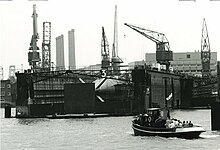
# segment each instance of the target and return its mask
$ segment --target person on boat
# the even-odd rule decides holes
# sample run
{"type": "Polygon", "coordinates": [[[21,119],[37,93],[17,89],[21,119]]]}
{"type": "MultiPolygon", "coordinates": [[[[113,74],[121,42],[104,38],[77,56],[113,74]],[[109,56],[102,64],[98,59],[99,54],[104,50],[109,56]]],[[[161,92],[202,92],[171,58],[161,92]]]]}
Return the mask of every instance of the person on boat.
{"type": "Polygon", "coordinates": [[[154,127],[165,128],[166,120],[164,119],[160,116],[155,120],[154,127]]]}
{"type": "Polygon", "coordinates": [[[188,125],[189,127],[193,127],[193,125],[191,121],[189,121],[188,125]]]}
{"type": "Polygon", "coordinates": [[[144,114],[140,114],[138,118],[139,118],[139,122],[141,126],[144,126],[145,124],[145,115],[144,114]]]}
{"type": "Polygon", "coordinates": [[[144,116],[144,126],[149,126],[149,123],[148,118],[149,118],[148,114],[144,114],[143,118],[144,116]]]}
{"type": "Polygon", "coordinates": [[[187,121],[183,121],[182,127],[187,127],[188,126],[188,122],[187,121]]]}
{"type": "Polygon", "coordinates": [[[177,127],[181,128],[182,127],[182,123],[179,119],[178,121],[177,119],[178,123],[177,127]]]}
{"type": "Polygon", "coordinates": [[[173,123],[174,123],[175,127],[178,127],[179,123],[177,119],[172,119],[173,123]]]}
{"type": "Polygon", "coordinates": [[[165,119],[161,116],[161,112],[159,110],[154,117],[154,122],[151,124],[155,127],[161,128],[165,128],[166,120],[167,119],[165,119]]]}
{"type": "Polygon", "coordinates": [[[188,121],[184,121],[183,126],[184,127],[189,127],[189,122],[188,121]]]}
{"type": "Polygon", "coordinates": [[[142,115],[137,115],[135,121],[135,123],[140,124],[141,124],[141,120],[140,122],[141,118],[140,120],[141,116],[142,115]]]}
{"type": "Polygon", "coordinates": [[[176,127],[174,122],[172,121],[174,120],[166,120],[166,125],[165,123],[166,128],[175,128],[176,127]]]}

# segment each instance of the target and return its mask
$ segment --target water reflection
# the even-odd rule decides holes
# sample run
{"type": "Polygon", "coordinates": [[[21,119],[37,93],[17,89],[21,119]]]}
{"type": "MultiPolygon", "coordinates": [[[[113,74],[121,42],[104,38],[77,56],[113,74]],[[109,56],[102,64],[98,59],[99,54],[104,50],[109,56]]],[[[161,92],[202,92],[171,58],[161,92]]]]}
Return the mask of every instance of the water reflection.
{"type": "Polygon", "coordinates": [[[22,125],[30,125],[28,126],[39,124],[37,123],[41,123],[47,121],[47,119],[39,118],[17,118],[19,124],[22,125]]]}

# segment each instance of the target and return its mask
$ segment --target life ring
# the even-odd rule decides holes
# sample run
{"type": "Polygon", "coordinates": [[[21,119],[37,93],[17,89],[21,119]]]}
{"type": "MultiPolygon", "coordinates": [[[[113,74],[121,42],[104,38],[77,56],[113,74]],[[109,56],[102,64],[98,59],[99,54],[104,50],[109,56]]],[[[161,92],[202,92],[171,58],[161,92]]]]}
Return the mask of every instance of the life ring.
{"type": "Polygon", "coordinates": [[[148,122],[151,122],[152,120],[152,118],[150,117],[148,117],[148,122]]]}

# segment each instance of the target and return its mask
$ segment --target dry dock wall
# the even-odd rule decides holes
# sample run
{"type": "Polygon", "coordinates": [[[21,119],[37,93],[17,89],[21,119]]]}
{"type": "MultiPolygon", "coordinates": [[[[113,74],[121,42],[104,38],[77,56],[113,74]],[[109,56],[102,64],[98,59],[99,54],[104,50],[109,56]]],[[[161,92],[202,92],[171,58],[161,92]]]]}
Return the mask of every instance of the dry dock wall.
{"type": "Polygon", "coordinates": [[[83,83],[73,84],[69,83],[64,85],[64,110],[66,114],[76,114],[87,113],[91,113],[95,112],[95,87],[94,83],[83,83]]]}
{"type": "MultiPolygon", "coordinates": [[[[165,72],[161,72],[152,70],[142,69],[135,69],[132,74],[132,80],[134,84],[134,95],[135,99],[133,103],[134,109],[136,108],[137,109],[133,111],[141,112],[145,111],[146,108],[151,107],[159,107],[163,108],[165,107],[176,108],[180,108],[184,103],[185,97],[181,97],[181,93],[184,93],[186,89],[182,87],[181,86],[181,76],[174,74],[165,72]]],[[[189,81],[183,81],[185,82],[183,83],[187,82],[189,81]]]]}

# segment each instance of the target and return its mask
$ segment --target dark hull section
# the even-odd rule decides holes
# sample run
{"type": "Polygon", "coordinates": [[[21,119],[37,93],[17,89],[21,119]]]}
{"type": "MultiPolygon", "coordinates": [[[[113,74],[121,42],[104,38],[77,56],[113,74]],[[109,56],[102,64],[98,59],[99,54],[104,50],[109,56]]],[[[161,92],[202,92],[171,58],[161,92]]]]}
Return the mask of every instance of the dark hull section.
{"type": "Polygon", "coordinates": [[[158,128],[155,130],[154,130],[155,128],[148,127],[144,127],[134,124],[133,123],[132,127],[134,131],[134,135],[137,136],[154,136],[169,137],[173,137],[189,139],[198,138],[201,133],[205,131],[203,130],[197,130],[193,131],[193,130],[186,131],[182,130],[184,131],[178,131],[174,129],[176,128],[172,129],[158,128]]]}

